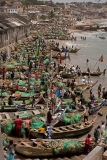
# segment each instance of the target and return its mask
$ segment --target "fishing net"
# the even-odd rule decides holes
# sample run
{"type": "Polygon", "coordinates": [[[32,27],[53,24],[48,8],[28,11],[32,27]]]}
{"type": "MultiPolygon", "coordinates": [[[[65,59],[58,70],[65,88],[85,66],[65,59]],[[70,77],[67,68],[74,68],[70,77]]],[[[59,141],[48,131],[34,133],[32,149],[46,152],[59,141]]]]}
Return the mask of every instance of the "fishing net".
{"type": "Polygon", "coordinates": [[[8,140],[7,135],[3,133],[1,136],[2,138],[2,142],[3,146],[6,146],[8,144],[8,140]]]}
{"type": "Polygon", "coordinates": [[[34,93],[21,92],[20,92],[22,97],[31,97],[35,95],[34,93]]]}
{"type": "Polygon", "coordinates": [[[36,117],[35,116],[32,120],[31,127],[29,128],[34,129],[42,128],[44,124],[44,122],[43,122],[36,117]]]}
{"type": "Polygon", "coordinates": [[[74,150],[80,148],[81,146],[79,142],[74,140],[65,140],[63,141],[62,139],[58,145],[57,141],[54,143],[57,143],[53,145],[55,146],[51,147],[54,149],[54,153],[57,154],[59,153],[60,149],[63,150],[61,149],[68,150],[74,150]]]}
{"type": "MultiPolygon", "coordinates": [[[[32,113],[28,112],[24,112],[16,115],[19,115],[19,118],[30,117],[32,117],[32,113]]],[[[16,117],[15,116],[15,118],[16,118],[16,117]]]]}
{"type": "Polygon", "coordinates": [[[2,93],[2,97],[6,97],[10,95],[6,92],[2,92],[1,95],[2,93]]]}
{"type": "Polygon", "coordinates": [[[24,135],[25,135],[25,128],[23,123],[21,126],[21,134],[24,135]]]}
{"type": "Polygon", "coordinates": [[[72,114],[67,113],[69,114],[65,113],[64,113],[62,120],[65,124],[66,125],[73,124],[77,124],[79,121],[81,117],[82,116],[78,113],[73,114],[75,113],[72,114]]]}
{"type": "Polygon", "coordinates": [[[11,120],[6,120],[1,123],[1,128],[6,135],[9,136],[14,128],[14,123],[13,125],[11,120]]]}

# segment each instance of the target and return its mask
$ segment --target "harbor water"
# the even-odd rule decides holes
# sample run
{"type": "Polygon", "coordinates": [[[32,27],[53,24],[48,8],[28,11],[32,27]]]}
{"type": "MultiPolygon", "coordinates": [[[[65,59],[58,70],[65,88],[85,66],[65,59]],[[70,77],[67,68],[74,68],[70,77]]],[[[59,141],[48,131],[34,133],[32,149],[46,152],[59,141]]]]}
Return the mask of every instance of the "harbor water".
{"type": "MultiPolygon", "coordinates": [[[[99,30],[100,31],[95,32],[91,32],[71,33],[71,36],[77,37],[77,41],[68,41],[64,42],[64,45],[68,46],[69,49],[70,47],[71,49],[72,45],[77,48],[81,48],[80,49],[77,53],[70,53],[70,60],[67,59],[66,62],[69,67],[70,68],[73,64],[76,68],[77,65],[82,69],[80,70],[86,72],[88,67],[89,67],[92,72],[96,71],[99,66],[100,70],[101,71],[102,71],[107,68],[107,32],[103,32],[99,30]],[[103,62],[98,61],[103,54],[103,62]],[[101,39],[98,37],[102,36],[106,38],[106,39],[101,39]],[[86,40],[81,39],[81,37],[86,37],[86,40]],[[89,61],[87,65],[86,60],[89,59],[89,61]]],[[[104,85],[106,88],[107,84],[107,71],[106,74],[98,77],[91,77],[91,80],[95,82],[97,80],[98,80],[98,84],[97,82],[95,89],[96,87],[95,92],[97,92],[97,88],[100,83],[101,83],[103,87],[104,85]]]]}

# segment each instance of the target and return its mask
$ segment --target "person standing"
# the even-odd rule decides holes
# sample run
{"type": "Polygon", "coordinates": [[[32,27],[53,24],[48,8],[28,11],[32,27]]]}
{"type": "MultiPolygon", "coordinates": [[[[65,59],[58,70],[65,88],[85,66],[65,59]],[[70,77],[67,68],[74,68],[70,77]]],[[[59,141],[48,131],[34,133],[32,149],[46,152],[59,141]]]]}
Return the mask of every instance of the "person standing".
{"type": "Polygon", "coordinates": [[[52,121],[52,117],[51,110],[50,108],[49,111],[47,113],[47,123],[50,125],[52,121]]]}
{"type": "Polygon", "coordinates": [[[19,118],[19,115],[17,115],[17,117],[14,121],[16,134],[19,138],[21,134],[21,128],[23,121],[23,120],[19,118]]]}
{"type": "Polygon", "coordinates": [[[28,116],[27,119],[25,121],[25,132],[27,139],[29,135],[30,124],[31,126],[31,121],[28,116]]]}
{"type": "Polygon", "coordinates": [[[104,122],[102,122],[101,129],[101,135],[103,135],[106,129],[104,122]]]}
{"type": "Polygon", "coordinates": [[[98,130],[102,127],[98,126],[99,127],[95,128],[94,133],[95,142],[97,143],[98,139],[100,135],[100,131],[98,130]]]}
{"type": "Polygon", "coordinates": [[[7,151],[6,160],[14,160],[14,151],[13,144],[13,140],[10,140],[8,146],[7,144],[4,148],[4,150],[7,149],[7,151]]]}
{"type": "Polygon", "coordinates": [[[85,140],[85,150],[86,154],[90,154],[89,153],[91,149],[91,139],[90,141],[91,135],[89,133],[85,140]]]}

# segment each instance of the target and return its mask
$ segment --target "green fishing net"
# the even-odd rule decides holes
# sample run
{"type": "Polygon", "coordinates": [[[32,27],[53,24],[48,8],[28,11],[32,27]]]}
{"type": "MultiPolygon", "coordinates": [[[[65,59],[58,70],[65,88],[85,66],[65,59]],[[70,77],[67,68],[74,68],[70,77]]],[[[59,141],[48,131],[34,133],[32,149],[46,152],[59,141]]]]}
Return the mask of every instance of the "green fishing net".
{"type": "Polygon", "coordinates": [[[22,97],[31,97],[35,95],[36,94],[24,92],[20,92],[22,97]]]}
{"type": "Polygon", "coordinates": [[[78,141],[71,140],[73,141],[67,141],[65,140],[63,145],[63,149],[67,149],[74,148],[72,149],[77,148],[81,147],[80,146],[80,145],[78,141]]]}
{"type": "Polygon", "coordinates": [[[53,149],[55,154],[58,154],[61,148],[62,151],[62,149],[67,150],[72,150],[76,149],[81,148],[81,146],[79,142],[74,140],[63,140],[65,141],[61,140],[59,145],[56,145],[53,149]]]}
{"type": "Polygon", "coordinates": [[[42,128],[44,124],[44,122],[43,122],[36,117],[35,116],[32,120],[31,127],[29,128],[33,129],[42,128]]]}
{"type": "Polygon", "coordinates": [[[25,135],[25,127],[23,123],[22,122],[21,129],[21,134],[24,135],[25,135]]]}
{"type": "Polygon", "coordinates": [[[8,143],[8,139],[6,135],[6,134],[3,133],[1,136],[2,138],[2,142],[3,146],[6,146],[8,143]]]}
{"type": "Polygon", "coordinates": [[[6,97],[10,95],[6,92],[2,92],[1,95],[2,93],[2,97],[6,97]]]}
{"type": "Polygon", "coordinates": [[[79,121],[81,117],[82,116],[78,113],[73,114],[75,113],[72,114],[69,114],[69,117],[67,113],[64,113],[62,120],[65,124],[66,125],[73,124],[77,124],[79,121]]]}
{"type": "Polygon", "coordinates": [[[13,125],[11,120],[6,120],[1,123],[1,128],[6,135],[9,136],[14,128],[14,123],[13,125]]]}

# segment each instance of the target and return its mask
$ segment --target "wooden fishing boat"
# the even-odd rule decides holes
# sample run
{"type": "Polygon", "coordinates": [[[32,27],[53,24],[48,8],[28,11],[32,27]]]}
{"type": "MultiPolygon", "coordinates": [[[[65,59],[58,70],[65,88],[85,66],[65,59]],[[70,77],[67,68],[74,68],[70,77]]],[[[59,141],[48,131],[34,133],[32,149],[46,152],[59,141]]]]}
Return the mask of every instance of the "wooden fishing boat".
{"type": "MultiPolygon", "coordinates": [[[[92,120],[85,122],[81,122],[81,124],[69,125],[57,127],[53,127],[52,130],[52,138],[59,139],[57,138],[62,138],[75,137],[88,133],[92,128],[93,125],[97,117],[96,115],[92,120]]],[[[44,133],[39,131],[36,129],[34,130],[30,130],[30,135],[36,138],[42,138],[44,137],[44,133]]]]}
{"type": "Polygon", "coordinates": [[[76,53],[81,49],[72,49],[68,52],[71,53],[76,53]]]}
{"type": "Polygon", "coordinates": [[[3,105],[1,106],[0,107],[0,112],[16,112],[18,109],[17,110],[16,105],[3,105]]]}
{"type": "Polygon", "coordinates": [[[56,47],[52,47],[51,50],[60,52],[60,49],[56,47]]]}
{"type": "Polygon", "coordinates": [[[77,75],[74,73],[70,74],[72,73],[62,73],[61,76],[63,78],[73,78],[77,75]]]}
{"type": "MultiPolygon", "coordinates": [[[[35,157],[40,158],[55,157],[65,155],[69,154],[68,155],[80,154],[84,153],[85,149],[85,140],[81,140],[77,141],[78,140],[62,139],[64,140],[58,139],[57,140],[53,139],[48,140],[46,139],[42,140],[38,140],[32,139],[32,141],[28,142],[21,142],[21,144],[16,144],[15,151],[17,153],[25,157],[29,157],[31,158],[35,157]],[[69,146],[65,148],[64,146],[69,146]]],[[[92,149],[94,146],[94,142],[92,145],[92,149]]]]}
{"type": "Polygon", "coordinates": [[[83,92],[89,88],[89,85],[87,84],[83,85],[80,85],[76,86],[76,93],[79,94],[83,93],[83,92]]]}
{"type": "Polygon", "coordinates": [[[106,103],[106,99],[103,99],[101,103],[95,103],[92,105],[91,106],[89,110],[89,114],[91,115],[94,114],[102,108],[106,103]]]}
{"type": "Polygon", "coordinates": [[[84,76],[86,75],[91,76],[99,76],[104,72],[84,72],[80,73],[84,76]]]}

